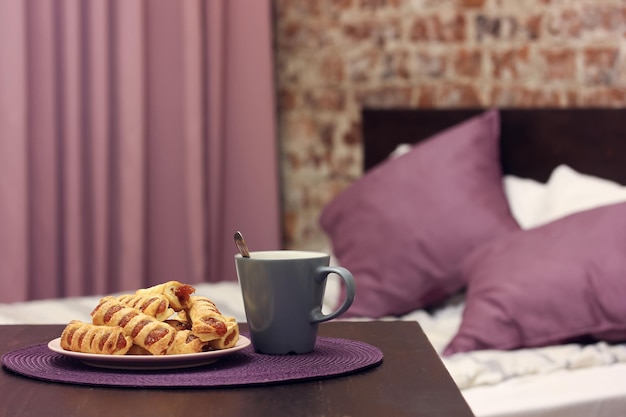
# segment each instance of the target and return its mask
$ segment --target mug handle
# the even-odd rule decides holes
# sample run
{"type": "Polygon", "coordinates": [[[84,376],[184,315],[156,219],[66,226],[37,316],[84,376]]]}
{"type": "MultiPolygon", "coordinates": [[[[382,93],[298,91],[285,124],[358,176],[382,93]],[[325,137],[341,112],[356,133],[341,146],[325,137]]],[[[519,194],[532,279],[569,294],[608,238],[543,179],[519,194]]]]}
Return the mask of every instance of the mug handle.
{"type": "Polygon", "coordinates": [[[334,311],[328,314],[323,314],[321,306],[314,308],[311,312],[311,323],[317,323],[330,320],[339,316],[345,312],[351,305],[354,299],[356,289],[356,285],[352,273],[344,267],[336,266],[324,266],[317,269],[316,283],[322,283],[330,273],[336,273],[343,281],[346,288],[346,295],[341,305],[334,311]]]}

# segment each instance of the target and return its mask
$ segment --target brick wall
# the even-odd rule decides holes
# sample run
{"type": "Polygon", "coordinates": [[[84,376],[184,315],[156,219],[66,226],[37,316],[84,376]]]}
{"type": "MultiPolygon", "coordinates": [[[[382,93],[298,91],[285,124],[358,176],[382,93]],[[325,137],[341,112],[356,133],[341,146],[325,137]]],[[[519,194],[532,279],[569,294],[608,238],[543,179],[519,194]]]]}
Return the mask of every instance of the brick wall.
{"type": "Polygon", "coordinates": [[[279,125],[283,186],[284,238],[287,248],[317,248],[327,243],[318,225],[318,217],[323,206],[361,174],[362,155],[360,129],[360,110],[363,106],[443,108],[448,107],[540,107],[621,106],[626,104],[626,1],[620,0],[274,0],[277,81],[279,98],[279,125]]]}

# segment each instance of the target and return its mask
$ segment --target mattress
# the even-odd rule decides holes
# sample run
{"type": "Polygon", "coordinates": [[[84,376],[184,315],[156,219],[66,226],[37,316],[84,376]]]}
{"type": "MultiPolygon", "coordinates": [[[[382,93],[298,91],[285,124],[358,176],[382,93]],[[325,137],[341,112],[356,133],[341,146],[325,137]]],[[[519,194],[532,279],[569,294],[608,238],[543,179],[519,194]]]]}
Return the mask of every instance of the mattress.
{"type": "MultiPolygon", "coordinates": [[[[459,354],[441,359],[459,387],[463,395],[477,417],[529,417],[533,416],[602,417],[626,416],[626,345],[609,345],[602,342],[589,345],[579,345],[573,344],[508,352],[498,351],[484,351],[459,354]]],[[[0,304],[0,324],[64,324],[73,319],[90,320],[89,314],[101,297],[95,296],[5,304],[0,304]]],[[[417,310],[401,317],[388,317],[381,320],[413,320],[418,322],[437,351],[441,352],[460,324],[463,307],[463,297],[452,298],[444,307],[434,311],[417,310]]],[[[211,298],[224,314],[245,322],[243,303],[238,284],[234,282],[195,285],[197,294],[211,298]]],[[[339,283],[331,277],[327,287],[324,310],[329,311],[339,295],[339,283]]],[[[368,318],[357,318],[352,320],[368,320],[368,318]]]]}

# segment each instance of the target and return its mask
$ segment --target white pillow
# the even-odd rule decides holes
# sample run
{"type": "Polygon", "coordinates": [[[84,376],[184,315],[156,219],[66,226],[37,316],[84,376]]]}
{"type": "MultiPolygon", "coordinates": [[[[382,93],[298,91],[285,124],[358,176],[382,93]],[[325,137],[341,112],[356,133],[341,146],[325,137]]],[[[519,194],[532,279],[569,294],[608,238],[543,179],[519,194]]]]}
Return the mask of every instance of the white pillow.
{"type": "Polygon", "coordinates": [[[403,144],[398,144],[394,150],[390,153],[389,158],[393,158],[401,156],[407,153],[412,149],[413,145],[405,143],[401,143],[403,144]]]}
{"type": "Polygon", "coordinates": [[[626,187],[612,181],[589,175],[580,173],[566,165],[559,165],[552,173],[547,183],[547,196],[545,216],[543,220],[546,223],[574,213],[610,204],[626,201],[626,187]]]}
{"type": "Polygon", "coordinates": [[[578,212],[595,208],[602,206],[626,201],[626,187],[612,181],[578,172],[566,165],[559,165],[551,174],[547,183],[543,184],[534,180],[508,176],[503,177],[505,192],[513,215],[522,229],[537,227],[578,212]]]}
{"type": "Polygon", "coordinates": [[[503,183],[505,194],[507,198],[511,212],[521,228],[525,230],[540,225],[544,220],[548,190],[545,184],[532,179],[522,178],[510,175],[505,175],[503,179],[503,183]]]}

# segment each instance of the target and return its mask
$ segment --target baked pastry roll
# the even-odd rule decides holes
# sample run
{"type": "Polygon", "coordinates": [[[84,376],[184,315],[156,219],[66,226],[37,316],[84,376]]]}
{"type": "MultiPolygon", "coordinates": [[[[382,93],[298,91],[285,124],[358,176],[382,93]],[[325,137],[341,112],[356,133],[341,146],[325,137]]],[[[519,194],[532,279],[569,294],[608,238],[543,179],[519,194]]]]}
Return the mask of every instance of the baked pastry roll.
{"type": "Polygon", "coordinates": [[[190,306],[187,312],[188,318],[192,326],[192,332],[203,341],[208,341],[217,339],[225,335],[228,329],[226,323],[226,319],[212,301],[205,297],[197,296],[192,296],[190,299],[190,306]]]}
{"type": "Polygon", "coordinates": [[[147,350],[154,355],[165,355],[174,338],[176,331],[168,324],[160,321],[155,318],[143,313],[137,309],[124,305],[111,295],[103,298],[95,309],[91,313],[93,325],[120,326],[124,331],[126,335],[132,337],[133,343],[147,350]]]}
{"type": "Polygon", "coordinates": [[[140,295],[151,294],[162,294],[167,298],[172,308],[176,311],[180,311],[186,308],[188,308],[191,294],[195,293],[195,288],[190,285],[181,283],[177,281],[169,281],[148,288],[136,290],[136,294],[142,294],[140,295]]]}
{"type": "Polygon", "coordinates": [[[167,355],[178,354],[184,354],[197,353],[202,352],[208,350],[207,342],[203,342],[195,335],[189,330],[182,330],[177,332],[173,342],[168,350],[167,355]]]}
{"type": "Polygon", "coordinates": [[[239,327],[237,322],[235,318],[231,317],[227,317],[226,320],[227,331],[224,335],[217,339],[212,340],[207,342],[208,346],[209,347],[214,350],[226,349],[234,347],[239,339],[239,327]]]}
{"type": "Polygon", "coordinates": [[[171,319],[165,320],[165,324],[166,323],[173,327],[176,331],[191,330],[191,326],[190,323],[176,319],[172,318],[174,319],[171,319]]]}
{"type": "Polygon", "coordinates": [[[97,326],[89,323],[85,323],[77,320],[72,320],[64,329],[61,336],[60,344],[63,349],[70,351],[95,354],[122,355],[126,354],[133,344],[132,338],[126,335],[124,331],[121,327],[97,326]]]}
{"type": "Polygon", "coordinates": [[[117,297],[117,300],[126,305],[137,309],[144,313],[153,317],[160,321],[164,321],[174,314],[175,312],[170,306],[169,300],[162,294],[126,294],[117,297]]]}
{"type": "Polygon", "coordinates": [[[138,355],[151,356],[152,354],[147,350],[138,345],[134,344],[133,344],[127,353],[127,355],[138,355]]]}

